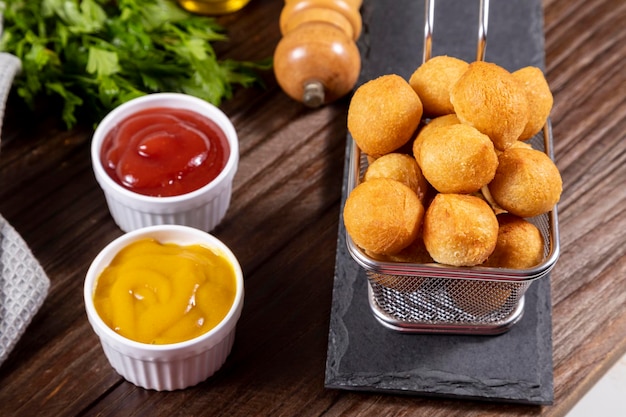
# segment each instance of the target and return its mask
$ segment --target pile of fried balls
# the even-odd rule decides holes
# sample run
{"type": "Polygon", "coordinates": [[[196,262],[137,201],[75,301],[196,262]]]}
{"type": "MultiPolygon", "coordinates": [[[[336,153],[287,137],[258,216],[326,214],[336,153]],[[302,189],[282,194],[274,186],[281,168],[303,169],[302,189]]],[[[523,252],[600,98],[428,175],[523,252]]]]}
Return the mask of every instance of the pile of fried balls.
{"type": "Polygon", "coordinates": [[[455,266],[484,266],[500,268],[524,269],[539,265],[544,258],[544,239],[540,231],[528,219],[551,211],[562,194],[562,181],[558,168],[549,156],[531,146],[529,140],[543,129],[552,108],[553,97],[543,73],[539,68],[530,66],[511,72],[494,63],[479,61],[470,63],[450,56],[436,56],[425,62],[416,69],[408,81],[396,74],[383,75],[359,86],[350,100],[347,119],[349,133],[363,154],[367,155],[368,165],[359,184],[349,193],[343,211],[343,222],[354,243],[374,259],[391,262],[437,263],[455,266]]]}

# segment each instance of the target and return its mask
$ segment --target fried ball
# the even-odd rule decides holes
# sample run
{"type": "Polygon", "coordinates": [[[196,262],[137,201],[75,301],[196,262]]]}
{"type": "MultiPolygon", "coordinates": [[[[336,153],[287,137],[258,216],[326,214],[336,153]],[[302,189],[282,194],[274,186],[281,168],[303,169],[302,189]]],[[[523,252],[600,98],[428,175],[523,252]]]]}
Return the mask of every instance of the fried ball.
{"type": "Polygon", "coordinates": [[[454,124],[432,128],[424,133],[419,154],[419,164],[426,179],[436,190],[442,193],[474,193],[490,182],[494,177],[498,163],[498,159],[492,142],[488,137],[472,127],[464,124],[454,124]]]}
{"type": "Polygon", "coordinates": [[[553,97],[546,79],[543,73],[539,68],[530,66],[518,70],[512,73],[515,78],[524,85],[526,91],[529,104],[529,119],[522,133],[518,140],[526,140],[531,138],[541,130],[545,124],[553,106],[553,97]]]}
{"type": "Polygon", "coordinates": [[[481,316],[489,314],[502,308],[514,292],[517,284],[504,282],[486,281],[470,280],[467,279],[463,280],[453,280],[448,283],[448,293],[454,301],[454,303],[467,313],[477,316],[481,316]]]}
{"type": "Polygon", "coordinates": [[[467,69],[469,64],[463,60],[448,56],[436,56],[425,62],[416,69],[409,79],[409,83],[419,96],[422,102],[425,114],[429,116],[439,116],[454,113],[454,109],[450,100],[450,90],[453,86],[467,69]]]}
{"type": "Polygon", "coordinates": [[[482,264],[492,253],[496,244],[498,232],[498,222],[494,213],[485,201],[477,197],[467,195],[451,194],[438,194],[431,203],[424,217],[423,230],[423,237],[425,245],[429,253],[436,262],[456,266],[472,266],[482,264]]]}
{"type": "Polygon", "coordinates": [[[519,141],[515,141],[510,147],[511,148],[519,148],[532,149],[532,147],[529,143],[518,140],[519,141]]]}
{"type": "MultiPolygon", "coordinates": [[[[517,140],[508,148],[518,148],[533,149],[532,145],[530,143],[519,140],[517,140]]],[[[503,151],[496,149],[496,154],[499,156],[503,151]]]]}
{"type": "Polygon", "coordinates": [[[456,124],[460,124],[461,122],[456,115],[457,114],[447,114],[449,115],[440,116],[430,120],[426,126],[430,126],[430,128],[441,126],[444,126],[456,124]]]}
{"type": "Polygon", "coordinates": [[[520,141],[518,140],[519,141],[515,141],[511,146],[511,148],[518,148],[533,149],[531,145],[529,143],[520,141]]]}
{"type": "Polygon", "coordinates": [[[497,243],[494,251],[484,264],[484,266],[515,269],[524,269],[533,267],[539,264],[544,258],[544,240],[542,235],[538,228],[528,221],[520,217],[510,214],[501,214],[497,216],[499,224],[499,229],[497,243]]]}
{"type": "Polygon", "coordinates": [[[368,252],[366,253],[375,260],[386,262],[393,262],[408,263],[421,264],[432,263],[433,261],[425,246],[421,232],[416,239],[408,246],[397,253],[388,255],[384,255],[368,252]]]}
{"type": "Polygon", "coordinates": [[[395,74],[388,74],[369,81],[357,88],[350,102],[347,118],[348,129],[359,148],[368,155],[377,156],[383,155],[394,151],[406,144],[413,136],[421,120],[423,108],[418,96],[405,79],[395,74]]]}
{"type": "Polygon", "coordinates": [[[478,61],[469,64],[468,68],[451,90],[451,100],[456,114],[461,121],[474,127],[491,138],[496,148],[500,150],[505,150],[520,137],[528,121],[529,115],[529,106],[526,91],[520,82],[507,70],[493,63],[478,61]]]}
{"type": "Polygon", "coordinates": [[[439,126],[443,126],[455,124],[460,124],[461,122],[455,114],[450,114],[448,115],[440,116],[431,120],[420,129],[412,145],[412,151],[415,159],[419,161],[419,153],[423,139],[427,135],[429,130],[439,126]]]}
{"type": "Polygon", "coordinates": [[[428,184],[421,171],[415,159],[409,155],[398,153],[390,153],[380,157],[371,163],[364,174],[364,182],[376,178],[387,178],[396,180],[406,185],[410,188],[417,194],[421,201],[423,202],[428,188],[428,184]]]}
{"type": "Polygon", "coordinates": [[[417,238],[424,213],[424,207],[415,192],[405,185],[397,181],[384,178],[377,178],[363,182],[353,189],[348,196],[343,211],[344,223],[348,233],[356,245],[367,251],[385,255],[397,253],[411,244],[417,238]]]}
{"type": "Polygon", "coordinates": [[[488,185],[489,192],[497,204],[505,210],[520,217],[533,217],[550,211],[560,199],[562,191],[562,180],[558,169],[552,160],[544,153],[534,149],[512,148],[503,152],[499,157],[499,162],[494,179],[488,185]]]}
{"type": "MultiPolygon", "coordinates": [[[[368,252],[368,255],[374,259],[383,262],[393,262],[419,264],[425,264],[434,262],[432,258],[426,249],[421,234],[407,247],[396,254],[388,255],[381,255],[368,252]]],[[[427,279],[419,276],[402,276],[372,273],[368,273],[368,277],[383,286],[398,291],[408,293],[417,291],[427,279]]]]}

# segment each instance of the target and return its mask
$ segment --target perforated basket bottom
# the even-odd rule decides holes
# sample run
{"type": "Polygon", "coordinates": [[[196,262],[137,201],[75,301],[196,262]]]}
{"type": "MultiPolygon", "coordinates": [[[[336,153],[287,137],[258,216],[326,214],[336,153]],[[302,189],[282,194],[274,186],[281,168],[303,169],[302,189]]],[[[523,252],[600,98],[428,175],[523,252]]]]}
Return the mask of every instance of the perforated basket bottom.
{"type": "Polygon", "coordinates": [[[407,276],[386,275],[368,272],[370,292],[370,304],[377,318],[388,327],[402,331],[440,331],[464,333],[498,333],[506,330],[520,318],[523,313],[523,296],[532,281],[510,282],[407,276]]]}

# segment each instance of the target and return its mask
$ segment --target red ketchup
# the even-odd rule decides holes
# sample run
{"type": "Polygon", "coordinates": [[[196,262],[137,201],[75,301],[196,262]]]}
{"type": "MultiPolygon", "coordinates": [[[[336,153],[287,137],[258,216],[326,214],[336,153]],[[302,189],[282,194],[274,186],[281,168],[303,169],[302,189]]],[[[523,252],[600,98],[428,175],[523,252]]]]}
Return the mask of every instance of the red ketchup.
{"type": "Polygon", "coordinates": [[[126,118],[107,134],[103,142],[101,154],[101,161],[108,175],[123,187],[143,195],[162,197],[181,195],[203,187],[219,175],[225,166],[229,156],[230,150],[225,134],[213,121],[193,111],[182,109],[159,107],[140,111],[126,118]]]}

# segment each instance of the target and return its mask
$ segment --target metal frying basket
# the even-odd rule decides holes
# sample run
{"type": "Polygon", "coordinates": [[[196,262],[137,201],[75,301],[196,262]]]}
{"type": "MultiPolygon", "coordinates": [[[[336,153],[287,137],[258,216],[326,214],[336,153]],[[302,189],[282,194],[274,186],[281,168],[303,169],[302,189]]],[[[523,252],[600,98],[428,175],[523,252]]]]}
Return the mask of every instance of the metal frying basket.
{"type": "MultiPolygon", "coordinates": [[[[349,252],[354,260],[367,271],[369,304],[376,319],[387,328],[401,332],[419,333],[496,334],[505,332],[521,319],[524,309],[524,294],[533,281],[547,275],[554,266],[559,254],[558,217],[556,205],[552,211],[528,220],[538,228],[544,240],[544,261],[533,268],[520,270],[486,267],[456,267],[433,263],[421,264],[394,262],[382,262],[372,258],[354,244],[348,234],[346,239],[349,252]]],[[[350,153],[350,170],[348,176],[348,193],[358,185],[368,165],[367,156],[361,152],[357,145],[352,141],[350,153]]],[[[477,60],[483,60],[486,44],[487,24],[489,0],[481,0],[478,37],[477,60]]],[[[542,131],[527,142],[553,159],[551,124],[549,119],[542,131]]],[[[430,59],[431,52],[434,9],[434,0],[426,0],[426,10],[424,40],[424,61],[430,59]]]]}

